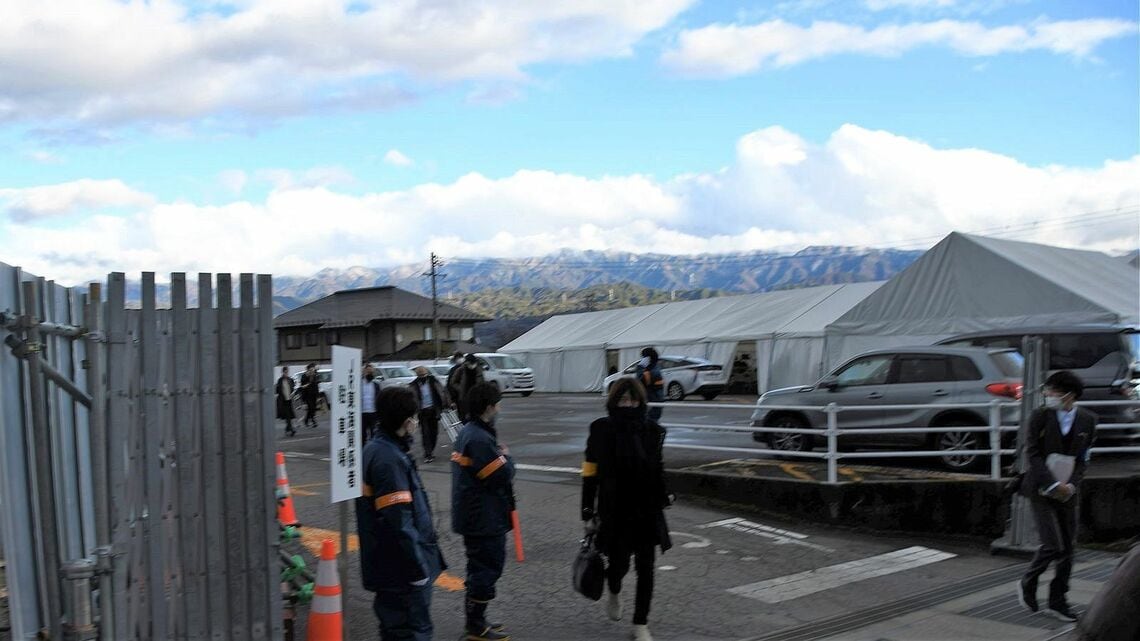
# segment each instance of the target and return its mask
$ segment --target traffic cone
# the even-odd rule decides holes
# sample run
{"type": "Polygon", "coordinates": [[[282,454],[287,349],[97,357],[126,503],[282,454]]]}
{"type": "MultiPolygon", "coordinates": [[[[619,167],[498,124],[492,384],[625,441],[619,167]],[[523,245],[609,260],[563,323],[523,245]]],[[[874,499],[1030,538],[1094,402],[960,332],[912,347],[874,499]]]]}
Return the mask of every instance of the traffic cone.
{"type": "Polygon", "coordinates": [[[282,526],[299,526],[300,524],[295,512],[285,468],[285,458],[283,452],[276,452],[277,479],[276,477],[277,518],[282,526]]]}
{"type": "Polygon", "coordinates": [[[307,641],[342,641],[343,627],[341,589],[337,573],[335,545],[331,539],[325,539],[322,543],[322,547],[314,593],[310,608],[310,614],[307,629],[307,641]]]}

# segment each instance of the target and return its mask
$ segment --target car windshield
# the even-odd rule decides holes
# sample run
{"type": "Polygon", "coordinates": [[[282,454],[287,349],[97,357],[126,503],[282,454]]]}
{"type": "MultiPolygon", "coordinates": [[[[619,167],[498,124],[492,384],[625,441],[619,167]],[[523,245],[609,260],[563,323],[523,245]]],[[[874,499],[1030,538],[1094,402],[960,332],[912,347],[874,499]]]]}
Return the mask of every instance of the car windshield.
{"type": "Polygon", "coordinates": [[[408,377],[414,377],[415,375],[410,369],[400,366],[387,366],[379,368],[385,377],[391,378],[408,377]]]}
{"type": "Polygon", "coordinates": [[[427,368],[436,375],[445,375],[449,373],[450,367],[446,365],[434,365],[427,368]]]}
{"type": "Polygon", "coordinates": [[[331,382],[332,378],[332,370],[318,370],[318,381],[324,383],[331,382]]]}
{"type": "Polygon", "coordinates": [[[501,355],[492,355],[490,356],[484,356],[483,359],[487,361],[494,369],[520,369],[526,366],[513,356],[501,355]]]}
{"type": "Polygon", "coordinates": [[[1023,357],[1019,352],[1012,350],[992,353],[991,358],[999,370],[1004,376],[1018,378],[1023,377],[1024,361],[1023,357]]]}

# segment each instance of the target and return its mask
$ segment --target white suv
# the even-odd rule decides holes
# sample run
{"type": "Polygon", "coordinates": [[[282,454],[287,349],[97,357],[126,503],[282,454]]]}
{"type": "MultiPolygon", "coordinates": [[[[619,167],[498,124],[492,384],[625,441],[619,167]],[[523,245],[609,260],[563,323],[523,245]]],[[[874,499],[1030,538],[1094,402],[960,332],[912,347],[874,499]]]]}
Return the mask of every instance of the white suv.
{"type": "MultiPolygon", "coordinates": [[[[533,370],[511,355],[496,353],[474,353],[482,369],[485,381],[494,384],[502,394],[517,393],[524,397],[530,396],[534,391],[534,379],[533,370]]],[[[446,384],[451,365],[449,361],[438,360],[434,361],[411,361],[407,366],[412,367],[422,365],[428,368],[441,384],[446,384]]]]}
{"type": "MultiPolygon", "coordinates": [[[[659,363],[662,373],[666,399],[672,401],[681,401],[689,394],[698,394],[707,400],[712,400],[724,391],[728,377],[722,366],[701,358],[680,356],[660,356],[659,363]]],[[[603,393],[608,395],[611,384],[622,377],[633,376],[639,363],[635,362],[629,365],[621,372],[610,375],[603,381],[603,393]]]]}

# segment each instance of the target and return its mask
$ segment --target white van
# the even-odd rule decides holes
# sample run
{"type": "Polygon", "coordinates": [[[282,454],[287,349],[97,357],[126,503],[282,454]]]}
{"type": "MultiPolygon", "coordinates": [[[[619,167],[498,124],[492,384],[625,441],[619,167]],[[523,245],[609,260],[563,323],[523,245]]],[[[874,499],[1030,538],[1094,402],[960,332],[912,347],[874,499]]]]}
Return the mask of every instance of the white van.
{"type": "MultiPolygon", "coordinates": [[[[474,353],[483,370],[485,380],[496,385],[502,394],[517,393],[524,397],[530,396],[534,391],[534,378],[533,371],[515,357],[507,354],[493,353],[474,353]]],[[[442,384],[446,385],[450,362],[445,360],[436,360],[432,361],[412,361],[408,363],[409,368],[421,365],[428,367],[442,384]]]]}

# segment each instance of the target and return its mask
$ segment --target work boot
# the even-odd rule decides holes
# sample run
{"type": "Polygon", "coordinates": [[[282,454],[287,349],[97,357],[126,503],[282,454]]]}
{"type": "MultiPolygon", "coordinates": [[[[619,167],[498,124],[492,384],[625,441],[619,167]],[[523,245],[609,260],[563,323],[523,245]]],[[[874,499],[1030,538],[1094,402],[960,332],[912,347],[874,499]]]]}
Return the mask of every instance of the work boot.
{"type": "Polygon", "coordinates": [[[510,636],[504,633],[502,624],[488,622],[485,617],[488,602],[475,600],[469,597],[465,598],[466,621],[466,641],[509,641],[510,636]]]}
{"type": "Polygon", "coordinates": [[[619,595],[611,592],[608,597],[608,601],[606,607],[606,611],[609,618],[614,621],[619,621],[622,617],[622,604],[619,595]]]}
{"type": "Polygon", "coordinates": [[[1051,598],[1048,606],[1045,611],[1046,614],[1060,621],[1069,623],[1076,622],[1078,618],[1068,604],[1064,597],[1057,599],[1051,598]]]}

